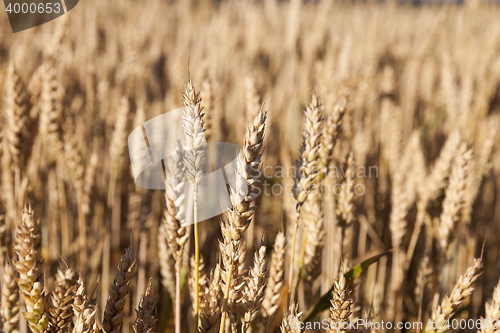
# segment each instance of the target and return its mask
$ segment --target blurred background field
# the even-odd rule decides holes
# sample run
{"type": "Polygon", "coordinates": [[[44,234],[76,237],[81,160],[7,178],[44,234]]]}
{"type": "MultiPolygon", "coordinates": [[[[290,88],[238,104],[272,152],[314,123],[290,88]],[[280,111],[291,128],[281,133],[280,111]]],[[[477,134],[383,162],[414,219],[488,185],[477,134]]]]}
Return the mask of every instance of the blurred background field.
{"type": "MultiPolygon", "coordinates": [[[[262,175],[256,213],[245,239],[248,267],[262,239],[270,251],[278,230],[285,230],[288,245],[296,204],[293,196],[278,192],[278,187],[293,183],[293,173],[275,173],[294,164],[298,155],[304,121],[303,111],[314,93],[320,97],[327,117],[342,96],[348,101],[341,134],[333,153],[333,166],[344,165],[349,150],[354,153],[355,165],[377,173],[354,179],[365,191],[354,198],[355,220],[346,230],[344,259],[351,267],[369,256],[393,247],[390,222],[396,196],[405,195],[408,200],[404,215],[401,251],[407,252],[414,232],[422,188],[433,187],[431,174],[446,141],[456,134],[474,150],[462,212],[453,232],[455,240],[449,245],[441,280],[433,284],[431,271],[439,261],[426,239],[441,214],[447,180],[426,208],[425,226],[419,234],[395,309],[388,297],[394,273],[391,254],[369,268],[358,281],[353,294],[356,317],[393,318],[410,321],[428,318],[433,306],[431,290],[439,289],[441,296],[449,292],[458,277],[483,250],[484,271],[459,318],[479,318],[499,279],[500,175],[499,131],[500,93],[500,7],[495,3],[472,0],[462,3],[436,3],[414,6],[409,3],[357,1],[195,1],[112,1],[82,0],[73,10],[58,20],[12,35],[6,15],[0,15],[0,92],[8,97],[9,64],[13,66],[26,90],[26,112],[22,119],[7,112],[9,97],[0,98],[2,151],[10,144],[18,149],[14,158],[3,152],[1,169],[4,258],[12,255],[8,247],[26,197],[42,224],[42,247],[46,290],[51,291],[57,269],[63,261],[82,275],[89,294],[95,290],[100,318],[122,250],[131,245],[137,254],[137,275],[132,279],[130,296],[127,301],[122,332],[130,333],[136,307],[150,277],[159,297],[157,332],[172,332],[173,322],[168,280],[160,274],[162,258],[158,235],[165,207],[163,191],[137,188],[132,177],[127,144],[128,133],[148,119],[182,106],[182,94],[190,74],[210,122],[210,141],[243,143],[244,132],[264,103],[268,116],[262,163],[268,172],[262,175]],[[404,175],[403,195],[394,190],[394,176],[401,170],[404,175]]],[[[334,194],[326,193],[322,196],[325,234],[321,275],[311,282],[311,298],[327,292],[335,280],[340,264],[339,229],[336,224],[334,194]]],[[[218,263],[219,217],[200,223],[200,243],[207,273],[218,263]]],[[[192,316],[186,278],[183,285],[183,318],[192,316]]],[[[186,276],[192,244],[188,246],[182,276],[186,276]]],[[[343,180],[331,176],[324,183],[333,185],[343,180]]],[[[191,321],[185,321],[182,331],[193,330],[191,321]]],[[[277,330],[284,308],[282,304],[275,326],[277,330]]],[[[305,312],[307,299],[299,306],[305,312]]]]}

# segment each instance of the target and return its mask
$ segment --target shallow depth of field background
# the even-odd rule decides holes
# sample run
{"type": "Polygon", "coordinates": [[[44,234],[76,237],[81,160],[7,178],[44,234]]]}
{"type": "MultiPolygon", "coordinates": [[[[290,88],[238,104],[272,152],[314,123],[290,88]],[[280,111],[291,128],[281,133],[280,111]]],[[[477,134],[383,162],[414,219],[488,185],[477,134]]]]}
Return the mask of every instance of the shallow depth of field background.
{"type": "MultiPolygon", "coordinates": [[[[125,309],[124,333],[130,333],[136,306],[150,276],[159,296],[157,332],[169,332],[172,328],[171,302],[159,274],[158,231],[165,205],[162,191],[136,188],[131,174],[127,143],[128,133],[148,119],[182,106],[182,94],[190,74],[211,119],[211,141],[242,143],[245,129],[264,102],[269,111],[263,160],[262,190],[252,228],[246,233],[247,263],[252,263],[253,252],[262,239],[271,251],[277,231],[286,230],[288,244],[295,211],[295,198],[282,192],[294,175],[286,171],[298,156],[304,122],[303,111],[314,93],[319,96],[328,115],[341,95],[348,101],[342,132],[333,154],[333,165],[340,167],[351,149],[355,156],[355,166],[364,167],[365,177],[355,178],[365,194],[355,196],[355,222],[347,229],[348,247],[344,254],[351,267],[369,256],[392,248],[389,226],[393,177],[397,168],[406,168],[405,194],[410,197],[402,248],[407,249],[416,218],[418,195],[415,187],[424,186],[447,138],[456,130],[474,151],[466,205],[454,233],[440,283],[441,296],[450,291],[457,278],[484,249],[484,272],[476,283],[473,294],[464,304],[458,318],[480,318],[500,276],[500,154],[498,150],[500,101],[500,6],[475,0],[460,4],[424,4],[419,6],[397,3],[310,1],[164,1],[101,1],[85,0],[64,17],[68,20],[63,27],[59,20],[12,35],[6,14],[0,13],[0,92],[9,66],[12,62],[28,90],[33,105],[30,114],[32,141],[20,142],[20,147],[30,150],[18,167],[20,179],[28,179],[27,195],[36,217],[42,219],[46,290],[51,290],[54,275],[62,260],[81,273],[78,219],[82,210],[87,228],[87,263],[85,282],[89,293],[95,289],[100,317],[122,251],[131,244],[138,255],[138,268],[125,309]],[[44,122],[39,118],[41,80],[36,71],[43,63],[57,70],[56,97],[61,103],[59,111],[44,122]],[[89,180],[74,181],[90,166],[92,153],[98,157],[87,209],[80,208],[74,189],[89,180]],[[410,150],[422,150],[426,165],[417,165],[410,150]],[[40,125],[50,127],[50,142],[42,142],[40,125]],[[411,162],[398,161],[399,148],[411,162]],[[55,157],[47,147],[57,147],[55,157]],[[124,102],[130,105],[123,116],[124,102]]],[[[384,319],[393,257],[389,255],[370,267],[357,282],[354,293],[356,316],[384,319]]],[[[404,285],[401,311],[403,320],[415,321],[422,306],[422,318],[427,319],[433,305],[429,289],[415,290],[425,250],[425,230],[421,231],[404,285]]],[[[328,290],[337,276],[340,259],[332,193],[323,193],[326,235],[321,276],[314,282],[312,294],[319,296],[328,290]]],[[[219,260],[218,243],[220,236],[219,217],[200,223],[201,250],[208,273],[219,260]]],[[[24,204],[3,178],[0,211],[5,216],[8,230],[14,230],[9,211],[24,204]]],[[[436,222],[441,212],[442,192],[428,209],[428,225],[436,222]]],[[[191,318],[187,284],[184,290],[183,318],[191,318]]],[[[7,123],[4,106],[0,98],[0,129],[7,123]]],[[[342,179],[329,177],[330,188],[342,179]]]]}

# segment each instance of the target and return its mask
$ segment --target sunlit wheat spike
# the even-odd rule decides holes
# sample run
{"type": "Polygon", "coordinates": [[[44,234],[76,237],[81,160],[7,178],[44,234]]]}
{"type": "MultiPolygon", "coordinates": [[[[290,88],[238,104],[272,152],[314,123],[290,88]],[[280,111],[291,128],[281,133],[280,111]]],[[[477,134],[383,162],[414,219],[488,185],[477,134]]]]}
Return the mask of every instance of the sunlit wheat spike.
{"type": "Polygon", "coordinates": [[[342,333],[348,331],[341,327],[348,327],[349,319],[352,313],[351,310],[351,306],[353,302],[350,296],[352,291],[348,288],[348,281],[343,273],[340,273],[338,278],[334,285],[334,289],[332,292],[332,297],[330,309],[330,326],[327,330],[328,333],[342,333]]]}
{"type": "Polygon", "coordinates": [[[341,192],[338,197],[338,203],[336,209],[336,213],[338,220],[338,224],[341,226],[345,226],[351,223],[354,219],[354,185],[355,180],[354,177],[354,155],[351,151],[347,157],[345,173],[345,177],[343,183],[341,192]]]}
{"type": "Polygon", "coordinates": [[[69,268],[64,270],[58,269],[56,276],[56,285],[50,296],[50,300],[48,312],[49,314],[49,324],[46,332],[51,333],[59,333],[68,332],[72,321],[73,313],[73,309],[72,305],[75,298],[75,292],[77,284],[78,275],[71,269],[69,268]]]}
{"type": "Polygon", "coordinates": [[[14,249],[17,255],[15,266],[18,273],[17,281],[20,292],[23,297],[26,306],[26,310],[23,314],[31,329],[35,333],[43,333],[48,325],[48,320],[46,314],[47,307],[44,293],[43,263],[41,255],[41,225],[40,221],[33,218],[33,212],[30,206],[25,206],[21,221],[18,221],[14,245],[14,249]]]}
{"type": "Polygon", "coordinates": [[[259,194],[259,190],[256,185],[260,172],[264,136],[266,127],[267,111],[261,108],[253,122],[247,129],[245,136],[243,150],[242,154],[238,155],[237,161],[236,180],[235,188],[231,190],[230,196],[233,208],[229,213],[229,220],[234,231],[232,233],[233,239],[238,240],[241,236],[248,228],[255,210],[253,203],[259,194]]]}
{"type": "Polygon", "coordinates": [[[15,280],[15,271],[13,266],[10,262],[6,262],[3,268],[3,283],[1,292],[0,315],[3,327],[2,328],[3,332],[8,333],[19,333],[19,292],[17,284],[15,280]]]}
{"type": "Polygon", "coordinates": [[[467,148],[467,144],[463,143],[460,147],[460,149],[454,163],[446,193],[443,203],[443,210],[440,217],[440,222],[437,230],[439,243],[444,252],[447,248],[452,236],[452,231],[455,225],[460,218],[465,199],[466,184],[467,176],[470,171],[470,165],[472,158],[472,150],[467,148]]]}
{"type": "Polygon", "coordinates": [[[199,332],[202,333],[210,332],[212,328],[216,325],[220,317],[221,313],[222,292],[221,277],[221,273],[220,266],[218,263],[215,268],[210,275],[208,284],[202,294],[201,300],[200,313],[200,325],[199,332]]]}
{"type": "Polygon", "coordinates": [[[162,284],[167,290],[173,298],[175,294],[175,266],[176,262],[174,257],[176,253],[168,247],[167,237],[167,233],[166,228],[164,224],[160,224],[158,228],[158,253],[160,264],[160,268],[161,280],[162,284]]]}
{"type": "Polygon", "coordinates": [[[293,192],[299,208],[304,203],[307,198],[308,193],[310,189],[315,183],[315,178],[318,171],[318,163],[321,139],[322,131],[322,114],[323,108],[317,96],[313,95],[311,103],[307,107],[305,111],[306,121],[306,125],[302,135],[302,144],[300,148],[300,157],[296,163],[297,169],[294,178],[294,190],[293,192]]]}
{"type": "Polygon", "coordinates": [[[109,296],[105,308],[102,326],[104,331],[108,333],[113,333],[120,332],[123,319],[123,311],[128,293],[131,279],[135,272],[136,262],[135,254],[131,248],[127,248],[122,256],[115,275],[115,278],[111,286],[109,296]]]}
{"type": "Polygon", "coordinates": [[[333,111],[327,116],[323,129],[321,146],[319,152],[319,168],[321,177],[323,177],[328,171],[329,166],[332,158],[332,153],[342,129],[342,119],[345,113],[347,102],[346,98],[344,96],[339,99],[334,107],[333,111]]]}
{"type": "MultiPolygon", "coordinates": [[[[500,281],[495,287],[493,293],[491,302],[485,304],[485,317],[481,320],[488,319],[492,322],[500,320],[500,281]]],[[[477,332],[490,333],[496,332],[495,331],[494,325],[488,325],[491,327],[486,328],[487,325],[483,325],[479,331],[477,332]]]]}
{"type": "Polygon", "coordinates": [[[285,315],[284,315],[280,329],[281,329],[281,333],[301,333],[300,324],[300,320],[302,313],[297,313],[297,309],[298,307],[296,304],[292,303],[289,308],[289,309],[285,315]]]}
{"type": "Polygon", "coordinates": [[[3,136],[14,162],[19,158],[19,154],[24,150],[28,149],[30,145],[29,137],[34,134],[28,131],[30,118],[29,113],[31,107],[26,89],[21,79],[17,73],[12,62],[10,62],[7,71],[4,88],[5,90],[5,97],[4,118],[5,124],[3,127],[3,136]]]}
{"type": "Polygon", "coordinates": [[[306,280],[310,284],[320,276],[322,267],[321,266],[323,249],[325,244],[326,234],[324,223],[324,219],[323,210],[321,206],[321,194],[316,192],[310,194],[304,205],[304,212],[305,232],[303,241],[305,242],[304,247],[304,254],[303,267],[306,272],[306,280]]]}
{"type": "Polygon", "coordinates": [[[273,251],[271,258],[271,263],[269,271],[269,275],[263,301],[261,307],[261,311],[264,321],[263,325],[266,332],[269,324],[271,322],[279,306],[280,302],[281,293],[284,283],[285,246],[285,236],[283,232],[279,232],[276,236],[273,251]]]}
{"type": "Polygon", "coordinates": [[[147,288],[144,294],[141,299],[137,310],[136,311],[136,319],[133,325],[133,329],[135,333],[156,333],[156,324],[157,320],[156,315],[156,305],[158,301],[156,297],[150,280],[147,288]]]}
{"type": "Polygon", "coordinates": [[[82,333],[87,332],[94,326],[96,309],[95,304],[95,300],[90,300],[87,298],[86,291],[84,284],[81,278],[79,278],[77,288],[75,294],[74,301],[72,305],[75,319],[74,322],[73,333],[82,333]]]}
{"type": "Polygon", "coordinates": [[[243,313],[241,331],[246,333],[249,328],[251,323],[256,317],[259,311],[259,308],[263,300],[267,269],[266,268],[266,250],[265,246],[261,246],[259,250],[255,254],[254,265],[249,272],[246,280],[246,284],[243,290],[241,304],[243,313]]]}
{"type": "Polygon", "coordinates": [[[449,329],[444,326],[446,321],[450,319],[455,314],[465,298],[469,296],[475,288],[472,285],[481,273],[482,266],[481,262],[482,258],[476,258],[463,275],[460,275],[454,287],[449,295],[445,296],[440,305],[432,312],[431,319],[432,322],[437,323],[437,329],[433,328],[428,325],[426,332],[431,333],[441,333],[446,331],[449,329]]]}

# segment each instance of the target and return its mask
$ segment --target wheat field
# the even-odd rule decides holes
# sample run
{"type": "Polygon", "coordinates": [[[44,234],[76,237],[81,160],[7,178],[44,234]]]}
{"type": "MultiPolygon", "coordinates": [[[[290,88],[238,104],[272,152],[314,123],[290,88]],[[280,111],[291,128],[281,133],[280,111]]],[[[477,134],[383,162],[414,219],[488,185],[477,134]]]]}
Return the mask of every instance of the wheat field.
{"type": "Polygon", "coordinates": [[[459,331],[492,333],[500,330],[500,206],[500,7],[494,2],[437,3],[421,4],[364,1],[190,0],[108,1],[86,0],[66,15],[39,27],[13,34],[6,15],[0,15],[0,241],[1,331],[5,333],[34,333],[301,332],[432,332],[459,331]],[[137,187],[130,163],[128,135],[149,120],[182,107],[184,136],[175,158],[163,161],[165,190],[137,187]],[[198,221],[199,192],[211,141],[237,143],[241,149],[234,177],[236,184],[227,190],[232,209],[204,221],[198,221]],[[185,185],[193,189],[193,197],[184,196],[185,185]],[[187,212],[199,223],[186,223],[187,212]]]}

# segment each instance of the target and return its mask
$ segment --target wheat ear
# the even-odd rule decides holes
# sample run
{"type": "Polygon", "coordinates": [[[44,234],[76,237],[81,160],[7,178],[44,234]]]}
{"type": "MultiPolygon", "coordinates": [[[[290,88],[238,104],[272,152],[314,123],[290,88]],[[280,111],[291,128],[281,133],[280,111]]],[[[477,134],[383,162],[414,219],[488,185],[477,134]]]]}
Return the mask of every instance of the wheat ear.
{"type": "Polygon", "coordinates": [[[470,171],[470,165],[472,158],[472,150],[467,148],[467,146],[464,142],[460,147],[460,151],[455,161],[450,178],[449,184],[446,190],[446,196],[443,202],[443,210],[440,217],[440,221],[437,232],[439,243],[443,252],[446,252],[447,248],[452,236],[451,232],[459,219],[464,204],[467,178],[470,171]]]}
{"type": "Polygon", "coordinates": [[[49,313],[49,324],[46,332],[51,333],[59,333],[68,332],[72,322],[73,310],[72,306],[75,296],[75,290],[76,290],[78,275],[71,269],[69,268],[65,270],[58,269],[56,276],[56,285],[50,296],[50,302],[48,311],[49,313]]]}
{"type": "Polygon", "coordinates": [[[294,197],[297,202],[296,209],[296,216],[293,230],[293,234],[291,248],[291,254],[289,274],[290,274],[289,280],[290,300],[294,299],[295,288],[294,284],[295,248],[298,225],[302,205],[305,202],[310,191],[317,181],[319,152],[321,144],[322,124],[322,112],[323,108],[317,96],[313,95],[311,102],[305,110],[306,124],[302,137],[303,141],[300,150],[300,157],[296,164],[297,169],[294,176],[294,186],[293,191],[294,197]]]}
{"type": "Polygon", "coordinates": [[[200,313],[200,324],[199,333],[209,333],[216,324],[220,317],[221,311],[222,296],[221,279],[221,273],[220,266],[221,265],[217,264],[215,269],[211,274],[209,280],[210,280],[209,284],[205,289],[203,293],[201,298],[200,313]]]}
{"type": "MultiPolygon", "coordinates": [[[[489,319],[490,323],[494,323],[500,320],[500,281],[495,287],[493,293],[491,303],[485,303],[485,318],[481,319],[489,319]]],[[[487,329],[484,324],[478,332],[487,333],[493,333],[496,331],[494,325],[490,325],[487,329]]]]}
{"type": "MultiPolygon", "coordinates": [[[[240,296],[242,285],[238,279],[238,265],[242,251],[241,241],[242,235],[246,232],[254,214],[255,208],[253,204],[259,193],[256,183],[258,181],[266,123],[267,112],[262,107],[253,122],[247,129],[245,136],[243,152],[237,156],[236,181],[235,189],[231,189],[230,193],[230,197],[233,208],[228,214],[227,218],[221,224],[221,229],[224,242],[220,243],[220,247],[223,261],[223,270],[222,275],[224,299],[222,309],[222,315],[220,327],[220,333],[224,332],[226,312],[232,308],[236,301],[240,296]]],[[[235,323],[234,311],[230,311],[230,316],[233,323],[235,323]]]]}
{"type": "MultiPolygon", "coordinates": [[[[182,255],[187,242],[189,239],[189,234],[184,224],[184,211],[185,207],[184,200],[184,185],[183,181],[184,177],[184,168],[182,151],[182,147],[178,144],[175,155],[168,159],[166,165],[166,189],[165,193],[166,207],[164,218],[164,228],[169,251],[171,251],[175,261],[175,320],[176,328],[180,330],[181,320],[180,316],[181,308],[181,275],[182,255]]],[[[164,259],[162,265],[166,265],[169,261],[164,259]]]]}
{"type": "Polygon", "coordinates": [[[474,260],[471,266],[467,269],[465,273],[460,276],[450,294],[443,299],[440,306],[432,312],[431,318],[432,322],[437,323],[437,328],[428,325],[426,331],[428,333],[442,333],[449,329],[444,326],[446,321],[450,319],[456,312],[462,303],[464,299],[470,295],[474,289],[472,285],[481,273],[482,264],[480,258],[474,260]]]}
{"type": "Polygon", "coordinates": [[[175,296],[176,291],[175,280],[175,270],[176,262],[174,258],[175,252],[168,247],[167,237],[167,233],[166,228],[164,224],[160,224],[158,228],[158,255],[160,263],[160,272],[162,280],[161,281],[162,285],[166,288],[171,297],[175,296]]]}
{"type": "Polygon", "coordinates": [[[297,310],[298,306],[293,302],[292,302],[289,307],[288,311],[283,318],[282,323],[280,329],[281,329],[281,333],[301,333],[300,324],[300,320],[302,313],[297,313],[297,310]]]}
{"type": "Polygon", "coordinates": [[[244,314],[242,320],[242,325],[241,332],[244,333],[249,329],[251,322],[255,319],[258,314],[260,306],[263,300],[265,284],[266,270],[266,246],[261,246],[259,250],[255,254],[254,265],[249,272],[245,287],[243,290],[241,304],[244,314]]]}
{"type": "Polygon", "coordinates": [[[135,254],[131,248],[127,248],[122,256],[115,275],[115,278],[111,287],[104,313],[102,326],[104,331],[110,333],[116,333],[121,331],[121,326],[123,319],[123,311],[128,293],[131,279],[135,271],[136,261],[135,254]]]}
{"type": "Polygon", "coordinates": [[[273,251],[271,259],[271,264],[266,288],[261,308],[261,312],[263,320],[264,333],[269,331],[269,326],[279,306],[279,302],[284,281],[285,246],[285,236],[283,232],[279,232],[276,237],[273,251]]]}
{"type": "Polygon", "coordinates": [[[204,123],[203,118],[203,108],[201,105],[201,100],[190,79],[187,85],[185,93],[183,95],[183,101],[185,105],[183,117],[183,124],[185,136],[184,148],[185,152],[183,161],[185,168],[185,173],[187,180],[193,185],[194,227],[195,253],[195,279],[196,283],[195,288],[195,324],[196,332],[198,329],[199,303],[199,249],[198,228],[197,213],[198,191],[198,186],[203,175],[202,165],[205,158],[203,153],[207,148],[206,142],[204,137],[203,128],[204,123]]]}
{"type": "Polygon", "coordinates": [[[4,266],[3,279],[3,284],[2,288],[0,310],[3,332],[8,333],[19,333],[19,292],[17,284],[15,280],[15,271],[13,266],[10,262],[6,262],[4,266]]]}
{"type": "Polygon", "coordinates": [[[337,102],[334,108],[332,113],[327,116],[323,129],[322,140],[319,152],[319,162],[320,178],[324,178],[324,176],[328,173],[328,169],[332,159],[332,153],[335,147],[337,141],[342,129],[342,119],[345,113],[347,102],[345,97],[341,97],[337,102]]]}
{"type": "Polygon", "coordinates": [[[340,276],[334,284],[334,289],[332,292],[332,297],[330,309],[330,315],[329,322],[330,326],[327,330],[328,333],[343,333],[347,331],[348,324],[349,318],[352,313],[350,309],[353,302],[350,296],[352,291],[348,288],[348,281],[343,273],[340,273],[340,276]]]}
{"type": "Polygon", "coordinates": [[[75,318],[73,333],[83,333],[87,332],[94,326],[95,322],[95,312],[96,314],[95,300],[87,300],[86,290],[83,282],[81,278],[79,278],[74,300],[72,305],[75,318]]]}
{"type": "Polygon", "coordinates": [[[156,305],[158,301],[154,294],[152,284],[150,280],[147,288],[139,303],[138,310],[136,310],[136,319],[133,325],[133,329],[135,333],[155,333],[156,329],[156,324],[157,320],[156,315],[156,305]]]}
{"type": "Polygon", "coordinates": [[[33,333],[43,333],[47,327],[48,321],[46,314],[46,299],[44,294],[43,261],[41,255],[41,224],[39,220],[34,220],[32,211],[30,206],[25,206],[21,221],[17,223],[17,228],[14,248],[18,258],[15,264],[16,269],[19,274],[17,281],[20,292],[24,299],[27,311],[23,313],[33,333]]]}

